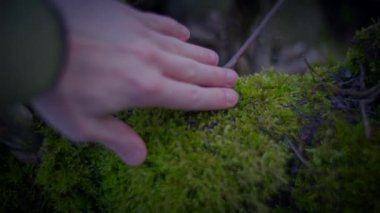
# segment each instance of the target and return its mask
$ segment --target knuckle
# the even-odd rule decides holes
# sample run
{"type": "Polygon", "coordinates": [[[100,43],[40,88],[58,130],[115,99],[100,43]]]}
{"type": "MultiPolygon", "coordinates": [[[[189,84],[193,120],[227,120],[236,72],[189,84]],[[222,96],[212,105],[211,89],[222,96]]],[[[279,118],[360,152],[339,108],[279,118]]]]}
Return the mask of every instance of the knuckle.
{"type": "Polygon", "coordinates": [[[228,76],[228,72],[224,71],[216,70],[211,71],[213,72],[212,75],[215,76],[216,76],[214,80],[220,83],[225,84],[228,82],[229,82],[228,76]]]}
{"type": "Polygon", "coordinates": [[[170,46],[169,44],[169,48],[170,52],[171,52],[178,55],[181,54],[181,49],[180,45],[178,41],[174,40],[174,42],[171,42],[170,46]]]}
{"type": "Polygon", "coordinates": [[[84,142],[92,139],[93,138],[91,134],[90,134],[84,129],[78,129],[74,136],[74,139],[73,140],[77,142],[84,142]]]}
{"type": "Polygon", "coordinates": [[[143,78],[142,78],[136,81],[136,88],[140,93],[150,95],[159,94],[162,92],[163,88],[163,87],[162,83],[154,78],[149,79],[143,78]]]}
{"type": "Polygon", "coordinates": [[[199,57],[206,59],[206,60],[214,63],[218,63],[219,59],[219,57],[217,53],[215,51],[207,49],[202,49],[204,50],[201,50],[199,55],[201,56],[199,57]]]}
{"type": "Polygon", "coordinates": [[[192,68],[188,68],[190,69],[186,69],[184,72],[184,76],[185,80],[191,81],[195,81],[197,78],[197,73],[196,69],[192,68]]]}
{"type": "Polygon", "coordinates": [[[201,97],[201,95],[198,90],[194,89],[191,89],[189,92],[188,96],[190,104],[191,102],[193,106],[196,107],[199,105],[200,105],[201,97]]]}
{"type": "Polygon", "coordinates": [[[62,132],[72,141],[78,143],[82,143],[94,139],[94,135],[87,127],[87,125],[80,123],[76,124],[78,125],[73,125],[73,128],[67,132],[62,132]]]}
{"type": "Polygon", "coordinates": [[[147,18],[151,19],[156,20],[162,17],[154,13],[150,12],[143,12],[143,13],[147,18]]]}
{"type": "Polygon", "coordinates": [[[132,54],[133,55],[138,58],[141,59],[146,62],[154,62],[158,60],[160,56],[159,52],[153,47],[154,46],[145,42],[139,42],[134,45],[129,49],[132,54]]]}
{"type": "Polygon", "coordinates": [[[178,26],[179,24],[178,22],[173,19],[169,17],[160,15],[153,13],[148,12],[144,14],[151,20],[155,20],[155,23],[156,27],[161,28],[174,28],[178,26]]]}
{"type": "Polygon", "coordinates": [[[148,94],[161,94],[163,88],[161,83],[159,83],[159,81],[154,80],[152,81],[148,81],[147,83],[143,84],[142,91],[148,94]]]}
{"type": "Polygon", "coordinates": [[[166,16],[158,16],[158,17],[163,24],[171,27],[176,27],[178,24],[178,22],[171,18],[166,16]]]}

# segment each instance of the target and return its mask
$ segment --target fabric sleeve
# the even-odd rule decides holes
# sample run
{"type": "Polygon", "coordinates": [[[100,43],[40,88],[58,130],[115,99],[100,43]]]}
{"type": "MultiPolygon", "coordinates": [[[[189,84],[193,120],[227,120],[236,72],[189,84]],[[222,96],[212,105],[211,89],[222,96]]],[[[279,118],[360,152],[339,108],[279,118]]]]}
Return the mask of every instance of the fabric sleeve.
{"type": "Polygon", "coordinates": [[[64,64],[65,56],[65,34],[63,23],[56,9],[52,6],[50,2],[41,0],[2,0],[0,3],[0,100],[0,106],[16,103],[21,103],[29,101],[32,97],[48,89],[52,86],[64,64]]]}

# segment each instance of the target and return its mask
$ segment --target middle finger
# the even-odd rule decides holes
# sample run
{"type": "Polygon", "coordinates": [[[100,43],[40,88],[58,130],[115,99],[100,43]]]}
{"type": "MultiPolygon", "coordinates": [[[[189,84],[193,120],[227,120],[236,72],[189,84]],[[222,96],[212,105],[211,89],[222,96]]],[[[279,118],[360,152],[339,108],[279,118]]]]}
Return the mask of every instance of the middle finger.
{"type": "Polygon", "coordinates": [[[234,86],[237,82],[238,76],[236,72],[230,69],[200,63],[191,59],[173,54],[169,53],[162,53],[160,55],[161,71],[164,76],[180,81],[198,85],[202,86],[215,87],[226,87],[230,88],[234,86]]]}
{"type": "Polygon", "coordinates": [[[219,61],[219,57],[217,53],[215,51],[199,46],[182,41],[173,37],[168,36],[156,33],[154,33],[153,36],[157,46],[162,49],[173,54],[178,55],[185,57],[190,58],[201,63],[212,65],[217,65],[219,61]]]}

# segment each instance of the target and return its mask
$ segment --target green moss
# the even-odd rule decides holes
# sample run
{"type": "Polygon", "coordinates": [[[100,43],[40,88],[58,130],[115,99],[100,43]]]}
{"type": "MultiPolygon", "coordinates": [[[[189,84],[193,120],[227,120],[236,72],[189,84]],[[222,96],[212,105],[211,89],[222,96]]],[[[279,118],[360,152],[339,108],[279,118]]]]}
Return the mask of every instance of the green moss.
{"type": "Polygon", "coordinates": [[[244,78],[239,82],[237,89],[242,97],[238,107],[227,111],[196,113],[171,111],[162,109],[140,110],[133,111],[128,117],[128,121],[143,137],[147,143],[150,154],[146,162],[142,167],[134,168],[129,168],[123,165],[114,155],[110,155],[104,159],[103,172],[105,178],[103,186],[112,209],[122,211],[153,211],[157,209],[161,209],[166,212],[197,211],[248,211],[269,210],[268,203],[277,191],[288,183],[289,178],[286,167],[290,154],[283,139],[286,134],[296,134],[300,126],[300,122],[292,108],[293,103],[302,97],[302,88],[297,88],[308,81],[300,82],[301,77],[293,77],[283,74],[272,72],[244,78]],[[126,200],[131,202],[122,202],[126,200]]]}
{"type": "Polygon", "coordinates": [[[35,172],[35,167],[30,165],[24,165],[18,162],[11,154],[6,152],[0,145],[0,212],[14,212],[17,208],[18,212],[43,212],[49,210],[48,206],[46,204],[46,200],[41,192],[42,189],[38,186],[34,184],[35,172]]]}
{"type": "MultiPolygon", "coordinates": [[[[297,135],[303,124],[299,111],[319,104],[297,106],[311,89],[312,83],[312,76],[291,76],[272,71],[240,79],[237,89],[241,96],[241,100],[236,108],[217,112],[183,112],[158,109],[135,110],[118,116],[127,120],[142,136],[147,143],[150,154],[145,164],[137,168],[131,168],[122,163],[116,156],[98,146],[88,145],[72,145],[66,140],[60,137],[50,129],[40,125],[36,127],[46,140],[43,149],[43,161],[38,170],[34,182],[43,189],[41,194],[52,209],[61,212],[104,210],[113,211],[153,211],[160,209],[167,211],[262,211],[271,209],[270,204],[278,191],[288,186],[290,177],[287,171],[287,165],[292,155],[284,142],[287,135],[297,135]]],[[[321,99],[322,95],[315,99],[321,99]]]]}
{"type": "Polygon", "coordinates": [[[373,84],[380,82],[380,21],[378,20],[371,26],[358,31],[356,33],[352,43],[353,43],[352,47],[348,50],[347,58],[348,66],[356,73],[360,71],[360,66],[363,65],[366,72],[367,79],[368,83],[373,84]]]}
{"type": "Polygon", "coordinates": [[[312,169],[303,169],[296,178],[293,194],[299,208],[300,209],[307,212],[378,212],[380,209],[379,201],[380,195],[380,186],[379,182],[380,174],[380,143],[378,135],[376,141],[371,143],[364,138],[364,129],[361,124],[355,125],[350,125],[339,120],[334,125],[336,130],[334,139],[327,141],[322,141],[321,145],[315,148],[309,149],[309,153],[313,167],[312,169]]]}
{"type": "Polygon", "coordinates": [[[76,212],[85,210],[89,212],[102,209],[102,204],[99,198],[101,194],[100,187],[100,178],[97,163],[102,158],[100,158],[103,151],[100,147],[89,144],[82,144],[75,147],[65,139],[54,133],[51,129],[40,126],[40,133],[45,135],[45,144],[42,148],[43,155],[43,159],[42,163],[39,167],[35,180],[37,185],[43,187],[43,192],[53,210],[60,212],[76,212]]]}

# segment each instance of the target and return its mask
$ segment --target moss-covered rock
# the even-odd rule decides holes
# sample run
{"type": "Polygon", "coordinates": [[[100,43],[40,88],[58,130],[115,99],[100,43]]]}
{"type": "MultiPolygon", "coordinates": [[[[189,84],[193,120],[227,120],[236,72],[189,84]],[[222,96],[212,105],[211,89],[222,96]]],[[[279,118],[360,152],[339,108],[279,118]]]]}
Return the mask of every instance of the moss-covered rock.
{"type": "Polygon", "coordinates": [[[300,76],[294,77],[272,72],[244,78],[239,83],[237,88],[242,98],[237,108],[225,111],[197,113],[170,111],[159,109],[133,111],[126,120],[146,139],[150,154],[147,161],[141,168],[129,168],[125,166],[113,155],[108,155],[103,159],[102,172],[104,176],[104,189],[111,209],[129,212],[138,210],[148,212],[160,209],[166,212],[202,211],[206,212],[241,211],[261,211],[270,209],[268,205],[275,193],[288,184],[287,163],[291,155],[284,140],[287,135],[296,135],[302,125],[296,113],[292,108],[303,97],[302,90],[310,79],[300,76]],[[131,202],[122,202],[126,200],[131,202]]]}
{"type": "Polygon", "coordinates": [[[275,195],[289,184],[288,163],[292,155],[286,142],[287,138],[297,136],[304,122],[300,117],[303,112],[327,105],[323,95],[317,94],[314,98],[314,104],[300,104],[311,90],[312,84],[312,76],[292,76],[270,72],[242,78],[239,82],[237,88],[241,96],[241,100],[235,109],[215,112],[183,112],[160,109],[144,109],[132,111],[119,115],[135,128],[146,141],[150,153],[144,165],[137,168],[131,168],[125,165],[112,153],[89,146],[71,146],[61,138],[57,138],[53,133],[46,133],[48,142],[45,148],[45,157],[38,174],[37,181],[47,192],[57,210],[74,210],[104,208],[111,211],[142,211],[150,212],[160,209],[166,212],[201,211],[262,211],[270,209],[270,204],[275,195]],[[94,206],[88,206],[91,201],[94,206]],[[100,203],[105,206],[96,206],[100,203]]]}
{"type": "MultiPolygon", "coordinates": [[[[376,101],[369,107],[372,137],[367,140],[357,100],[352,101],[350,95],[339,93],[337,78],[339,68],[319,67],[312,73],[301,75],[291,75],[278,73],[273,70],[241,78],[236,88],[241,98],[238,105],[233,109],[209,112],[186,112],[158,109],[137,109],[117,115],[133,126],[146,142],[149,150],[148,160],[140,167],[128,167],[114,154],[97,145],[89,144],[73,145],[44,125],[36,124],[36,129],[46,139],[43,149],[43,161],[38,167],[22,166],[7,155],[1,155],[2,160],[0,189],[2,210],[21,209],[47,209],[62,212],[159,212],[268,212],[272,211],[339,212],[361,211],[380,212],[380,160],[380,108],[376,101]]],[[[354,53],[361,52],[352,47],[348,65],[336,66],[349,68],[353,73],[352,79],[357,79],[359,66],[354,63],[354,53]]],[[[378,64],[374,63],[375,70],[379,70],[378,64]]]]}

